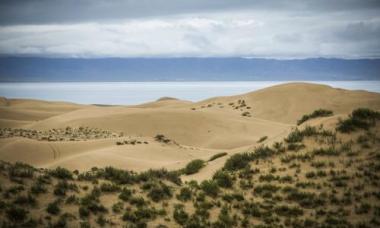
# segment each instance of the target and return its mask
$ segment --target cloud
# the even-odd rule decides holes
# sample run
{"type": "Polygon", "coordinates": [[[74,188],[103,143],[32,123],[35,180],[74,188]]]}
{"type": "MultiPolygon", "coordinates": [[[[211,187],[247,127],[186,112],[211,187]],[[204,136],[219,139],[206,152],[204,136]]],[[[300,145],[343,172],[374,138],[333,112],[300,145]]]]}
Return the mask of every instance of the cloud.
{"type": "Polygon", "coordinates": [[[30,0],[26,1],[16,0],[0,0],[0,54],[7,55],[57,56],[72,57],[187,57],[228,56],[286,58],[329,57],[358,58],[380,58],[380,45],[378,39],[380,35],[380,2],[376,0],[322,0],[318,1],[304,0],[285,1],[263,0],[202,0],[183,1],[173,0],[117,0],[113,1],[99,0],[68,0],[64,1],[52,0],[30,0]]]}

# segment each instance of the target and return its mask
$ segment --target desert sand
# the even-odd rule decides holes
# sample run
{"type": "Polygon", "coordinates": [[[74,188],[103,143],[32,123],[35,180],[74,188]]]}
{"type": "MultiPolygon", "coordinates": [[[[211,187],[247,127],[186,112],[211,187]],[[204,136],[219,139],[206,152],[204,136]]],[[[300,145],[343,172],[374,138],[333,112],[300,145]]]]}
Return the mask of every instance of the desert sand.
{"type": "MultiPolygon", "coordinates": [[[[194,103],[173,98],[163,98],[153,102],[132,106],[113,106],[83,105],[61,102],[50,102],[34,100],[0,98],[0,128],[16,128],[40,131],[58,129],[86,127],[113,132],[117,137],[94,139],[84,139],[78,136],[77,141],[49,141],[17,136],[0,138],[0,160],[12,162],[21,161],[38,167],[51,168],[60,166],[73,170],[88,170],[92,167],[104,167],[110,165],[121,168],[138,171],[164,167],[170,170],[181,168],[191,160],[198,158],[206,160],[213,155],[220,152],[226,152],[230,155],[239,152],[248,151],[258,144],[258,140],[264,136],[268,137],[263,143],[269,144],[286,136],[296,125],[297,120],[303,115],[319,108],[328,109],[334,111],[334,116],[316,119],[310,122],[318,125],[348,114],[355,108],[366,107],[376,110],[380,110],[380,94],[363,91],[351,91],[333,88],[323,85],[303,83],[288,83],[241,95],[226,97],[217,97],[194,103]],[[140,144],[117,145],[117,142],[131,139],[147,142],[140,144]],[[159,133],[170,139],[170,143],[157,142],[154,138],[159,133]]],[[[201,180],[211,177],[215,171],[223,165],[228,155],[209,163],[201,172],[184,178],[201,180]]]]}

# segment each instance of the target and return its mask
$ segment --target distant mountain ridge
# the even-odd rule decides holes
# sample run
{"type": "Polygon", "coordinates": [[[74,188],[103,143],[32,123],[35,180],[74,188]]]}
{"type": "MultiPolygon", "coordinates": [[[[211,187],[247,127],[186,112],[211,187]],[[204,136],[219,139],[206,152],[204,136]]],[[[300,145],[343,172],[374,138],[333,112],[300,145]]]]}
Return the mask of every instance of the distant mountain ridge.
{"type": "Polygon", "coordinates": [[[244,81],[259,80],[266,81],[311,80],[380,80],[380,59],[358,59],[354,60],[317,58],[294,60],[285,60],[250,58],[100,58],[96,59],[74,58],[50,58],[28,57],[0,57],[0,82],[33,82],[44,81],[48,82],[69,81],[191,81],[228,81],[233,80],[244,81]]]}

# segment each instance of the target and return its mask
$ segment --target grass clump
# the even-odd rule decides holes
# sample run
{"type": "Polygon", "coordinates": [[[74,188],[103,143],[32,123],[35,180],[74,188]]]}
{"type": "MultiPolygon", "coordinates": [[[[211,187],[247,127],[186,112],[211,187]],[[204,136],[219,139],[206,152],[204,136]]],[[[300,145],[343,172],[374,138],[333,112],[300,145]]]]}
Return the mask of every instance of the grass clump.
{"type": "Polygon", "coordinates": [[[319,109],[314,111],[310,114],[303,115],[301,119],[297,121],[297,125],[299,125],[309,120],[310,119],[321,117],[333,116],[333,111],[324,109],[319,109]]]}
{"type": "Polygon", "coordinates": [[[198,172],[199,170],[205,166],[205,162],[203,160],[199,159],[195,159],[195,160],[190,161],[183,170],[183,173],[187,175],[190,175],[198,172]]]}
{"type": "Polygon", "coordinates": [[[229,153],[225,152],[220,152],[222,153],[218,153],[212,156],[208,161],[212,161],[224,156],[225,156],[229,153]]]}

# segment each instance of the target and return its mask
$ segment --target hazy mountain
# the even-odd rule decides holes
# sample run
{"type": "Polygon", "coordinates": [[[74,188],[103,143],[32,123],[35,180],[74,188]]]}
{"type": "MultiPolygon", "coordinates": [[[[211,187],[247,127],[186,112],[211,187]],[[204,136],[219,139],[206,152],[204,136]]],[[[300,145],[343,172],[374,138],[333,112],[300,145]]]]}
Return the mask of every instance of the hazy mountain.
{"type": "Polygon", "coordinates": [[[297,60],[254,59],[240,58],[114,58],[92,59],[70,58],[47,58],[25,57],[1,57],[0,62],[0,81],[4,82],[43,81],[187,81],[238,80],[380,80],[380,59],[362,59],[358,60],[328,59],[321,58],[297,60]]]}

